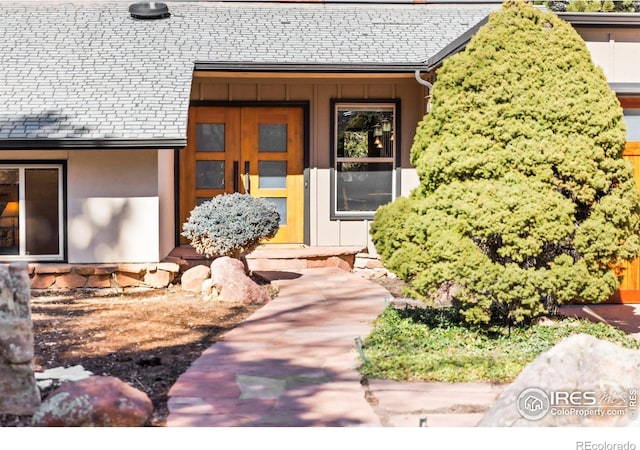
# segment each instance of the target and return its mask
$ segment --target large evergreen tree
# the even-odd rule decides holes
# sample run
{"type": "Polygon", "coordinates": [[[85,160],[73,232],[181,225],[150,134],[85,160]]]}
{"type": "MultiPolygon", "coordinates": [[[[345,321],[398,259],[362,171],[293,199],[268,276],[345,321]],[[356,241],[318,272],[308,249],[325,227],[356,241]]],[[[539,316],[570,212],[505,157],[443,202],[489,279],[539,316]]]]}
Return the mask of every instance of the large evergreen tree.
{"type": "Polygon", "coordinates": [[[371,228],[372,239],[387,266],[411,284],[414,293],[428,298],[443,286],[453,286],[457,303],[468,322],[487,323],[493,318],[515,324],[554,310],[560,304],[575,301],[601,302],[609,297],[620,284],[615,272],[621,262],[639,255],[640,201],[630,164],[622,159],[626,130],[620,105],[600,69],[595,67],[583,40],[569,24],[520,0],[507,1],[474,36],[465,51],[449,58],[438,72],[432,92],[432,110],[418,126],[411,154],[421,182],[408,198],[400,198],[378,210],[371,228]]]}

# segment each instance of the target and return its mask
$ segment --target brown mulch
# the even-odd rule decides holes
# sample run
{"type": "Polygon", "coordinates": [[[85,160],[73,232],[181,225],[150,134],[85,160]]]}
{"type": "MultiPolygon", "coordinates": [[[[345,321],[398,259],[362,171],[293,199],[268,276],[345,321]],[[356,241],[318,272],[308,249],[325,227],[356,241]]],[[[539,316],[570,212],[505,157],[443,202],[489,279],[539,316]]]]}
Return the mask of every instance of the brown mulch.
{"type": "MultiPolygon", "coordinates": [[[[107,375],[116,377],[147,393],[154,405],[154,413],[148,426],[162,427],[166,424],[168,392],[177,379],[206,349],[261,306],[202,300],[200,295],[183,293],[179,286],[166,289],[129,291],[118,293],[111,290],[41,291],[32,292],[32,312],[35,346],[35,368],[37,372],[58,367],[80,366],[96,375],[107,375]]],[[[30,427],[31,416],[0,415],[0,427],[30,427]]],[[[395,297],[401,296],[403,281],[382,277],[374,280],[384,287],[395,297]]],[[[254,280],[263,286],[273,298],[278,295],[276,289],[260,276],[254,276],[254,280]]],[[[41,390],[42,399],[46,400],[51,388],[41,390]]]]}

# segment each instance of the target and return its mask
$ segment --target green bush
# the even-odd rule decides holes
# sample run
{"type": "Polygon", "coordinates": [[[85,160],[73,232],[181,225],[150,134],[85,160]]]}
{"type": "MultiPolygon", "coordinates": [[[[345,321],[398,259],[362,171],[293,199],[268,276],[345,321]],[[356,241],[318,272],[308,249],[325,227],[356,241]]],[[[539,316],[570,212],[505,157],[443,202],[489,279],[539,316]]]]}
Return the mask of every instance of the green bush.
{"type": "Polygon", "coordinates": [[[428,299],[445,283],[457,286],[456,303],[469,323],[488,323],[493,319],[511,323],[523,323],[540,314],[556,311],[557,305],[574,301],[600,302],[608,298],[620,284],[612,269],[639,255],[640,201],[630,164],[622,159],[626,131],[621,107],[600,69],[594,66],[585,44],[572,27],[552,13],[544,12],[517,0],[505,2],[501,11],[491,15],[464,51],[444,62],[432,90],[432,111],[419,123],[410,156],[420,178],[420,185],[409,195],[379,209],[371,226],[372,239],[386,266],[409,283],[416,294],[428,299]]]}
{"type": "Polygon", "coordinates": [[[550,0],[543,3],[554,12],[638,12],[640,9],[640,2],[637,0],[550,0]]]}
{"type": "Polygon", "coordinates": [[[239,258],[241,254],[250,252],[258,246],[261,240],[273,237],[278,232],[280,217],[275,205],[261,198],[256,198],[246,194],[235,193],[219,195],[197,206],[192,210],[189,218],[183,225],[182,235],[190,240],[192,245],[198,253],[208,256],[229,256],[235,258],[239,258]]]}

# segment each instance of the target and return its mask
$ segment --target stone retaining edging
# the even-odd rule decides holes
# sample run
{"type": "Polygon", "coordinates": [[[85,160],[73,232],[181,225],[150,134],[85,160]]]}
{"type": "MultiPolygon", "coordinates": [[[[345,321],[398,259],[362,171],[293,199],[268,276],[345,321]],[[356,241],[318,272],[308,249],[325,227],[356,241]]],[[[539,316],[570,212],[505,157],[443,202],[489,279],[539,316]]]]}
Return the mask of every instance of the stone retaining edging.
{"type": "Polygon", "coordinates": [[[99,289],[110,288],[114,289],[132,287],[163,288],[168,287],[180,272],[180,266],[172,262],[162,262],[158,263],[116,264],[66,264],[34,263],[27,266],[30,279],[31,289],[70,289],[93,288],[99,289]]]}

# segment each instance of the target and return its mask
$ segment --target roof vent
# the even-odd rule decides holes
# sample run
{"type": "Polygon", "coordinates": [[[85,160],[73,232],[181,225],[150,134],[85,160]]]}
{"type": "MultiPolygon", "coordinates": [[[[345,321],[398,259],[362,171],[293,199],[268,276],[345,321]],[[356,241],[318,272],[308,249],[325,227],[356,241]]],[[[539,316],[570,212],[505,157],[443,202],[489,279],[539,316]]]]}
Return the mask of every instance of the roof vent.
{"type": "Polygon", "coordinates": [[[146,20],[151,19],[160,19],[169,17],[170,15],[167,5],[165,3],[155,2],[144,2],[142,3],[137,3],[129,5],[129,12],[133,18],[146,20]]]}

